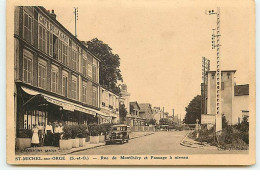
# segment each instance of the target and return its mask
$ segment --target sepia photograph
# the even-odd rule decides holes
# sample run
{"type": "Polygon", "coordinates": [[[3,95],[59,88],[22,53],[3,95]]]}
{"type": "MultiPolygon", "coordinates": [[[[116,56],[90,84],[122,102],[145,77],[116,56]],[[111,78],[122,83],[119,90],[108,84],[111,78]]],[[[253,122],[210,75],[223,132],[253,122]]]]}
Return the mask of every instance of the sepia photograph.
{"type": "Polygon", "coordinates": [[[7,3],[7,56],[6,61],[7,79],[6,96],[7,112],[7,162],[11,164],[34,165],[62,165],[67,164],[78,165],[255,165],[255,94],[255,8],[254,1],[214,0],[206,1],[180,0],[102,1],[37,1],[21,1],[13,0],[7,3]]]}

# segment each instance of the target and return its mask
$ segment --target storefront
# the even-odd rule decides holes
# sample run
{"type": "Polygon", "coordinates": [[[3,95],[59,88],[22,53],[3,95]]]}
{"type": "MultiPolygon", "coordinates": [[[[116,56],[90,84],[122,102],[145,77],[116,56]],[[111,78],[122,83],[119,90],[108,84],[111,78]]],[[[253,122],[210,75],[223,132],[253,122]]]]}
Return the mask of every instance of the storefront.
{"type": "Polygon", "coordinates": [[[68,124],[66,125],[81,124],[98,123],[97,112],[99,111],[92,109],[88,108],[78,104],[74,103],[52,96],[21,86],[17,86],[17,92],[18,96],[17,101],[18,102],[17,107],[17,134],[19,134],[19,130],[27,129],[31,130],[34,125],[42,126],[44,129],[49,122],[54,123],[62,123],[63,125],[68,124]]]}

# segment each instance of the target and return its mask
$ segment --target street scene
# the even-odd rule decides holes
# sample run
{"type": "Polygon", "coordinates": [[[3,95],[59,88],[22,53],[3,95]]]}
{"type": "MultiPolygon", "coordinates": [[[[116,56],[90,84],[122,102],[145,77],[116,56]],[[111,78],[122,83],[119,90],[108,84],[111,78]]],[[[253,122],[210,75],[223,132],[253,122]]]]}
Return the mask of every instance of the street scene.
{"type": "MultiPolygon", "coordinates": [[[[159,155],[182,154],[186,155],[199,154],[248,154],[250,143],[249,139],[250,103],[249,91],[250,83],[247,53],[240,49],[233,50],[228,48],[235,38],[248,41],[248,32],[233,32],[233,28],[228,25],[226,21],[232,21],[233,25],[242,23],[219,7],[201,8],[194,10],[194,18],[188,18],[190,11],[183,7],[183,14],[178,14],[165,7],[161,9],[151,8],[152,10],[122,7],[117,14],[109,13],[110,5],[90,10],[88,6],[64,8],[50,6],[16,6],[14,10],[14,90],[15,152],[17,156],[22,155],[159,155]],[[172,16],[181,18],[182,22],[178,20],[172,21],[172,16]],[[193,25],[194,29],[188,28],[186,22],[193,25]],[[113,25],[115,21],[121,25],[113,25]],[[106,14],[101,15],[100,10],[106,14]],[[134,13],[138,15],[133,19],[134,13]],[[122,20],[121,15],[127,20],[122,20]]],[[[240,47],[238,41],[233,44],[240,47]]]]}

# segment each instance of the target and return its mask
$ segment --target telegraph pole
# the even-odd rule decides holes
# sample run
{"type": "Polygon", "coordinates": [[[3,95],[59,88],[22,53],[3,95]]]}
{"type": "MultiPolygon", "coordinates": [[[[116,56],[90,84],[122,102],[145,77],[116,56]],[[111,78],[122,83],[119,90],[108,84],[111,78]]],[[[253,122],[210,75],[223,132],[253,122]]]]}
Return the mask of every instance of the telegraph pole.
{"type": "Polygon", "coordinates": [[[216,126],[216,132],[220,131],[222,130],[222,126],[221,105],[221,74],[220,49],[221,44],[220,43],[220,35],[221,37],[220,30],[220,8],[218,7],[216,12],[213,10],[209,10],[207,14],[210,15],[216,15],[217,19],[216,23],[216,27],[217,28],[213,29],[212,40],[212,49],[216,49],[216,62],[217,60],[216,69],[216,120],[215,118],[216,126]]]}
{"type": "Polygon", "coordinates": [[[207,71],[211,70],[210,69],[210,60],[205,57],[202,57],[202,77],[201,94],[201,114],[207,114],[207,90],[208,78],[207,71]]]}
{"type": "Polygon", "coordinates": [[[75,37],[77,37],[77,27],[78,13],[78,7],[74,7],[74,13],[73,11],[75,18],[75,37]]]}

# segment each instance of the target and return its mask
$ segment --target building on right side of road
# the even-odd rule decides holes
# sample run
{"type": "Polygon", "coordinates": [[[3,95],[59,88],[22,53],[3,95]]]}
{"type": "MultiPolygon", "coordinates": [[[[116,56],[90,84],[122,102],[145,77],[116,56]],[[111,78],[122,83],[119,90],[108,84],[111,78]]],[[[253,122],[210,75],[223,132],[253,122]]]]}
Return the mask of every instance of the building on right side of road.
{"type": "MultiPolygon", "coordinates": [[[[245,115],[249,116],[249,84],[240,85],[236,85],[234,78],[235,78],[235,74],[236,70],[222,70],[221,73],[221,104],[222,116],[225,116],[227,121],[228,121],[228,124],[233,125],[241,122],[243,118],[245,115]]],[[[208,93],[207,100],[207,114],[212,115],[216,114],[216,75],[215,77],[216,71],[209,71],[207,72],[208,76],[208,83],[207,87],[208,90],[207,95],[208,93]]]]}

